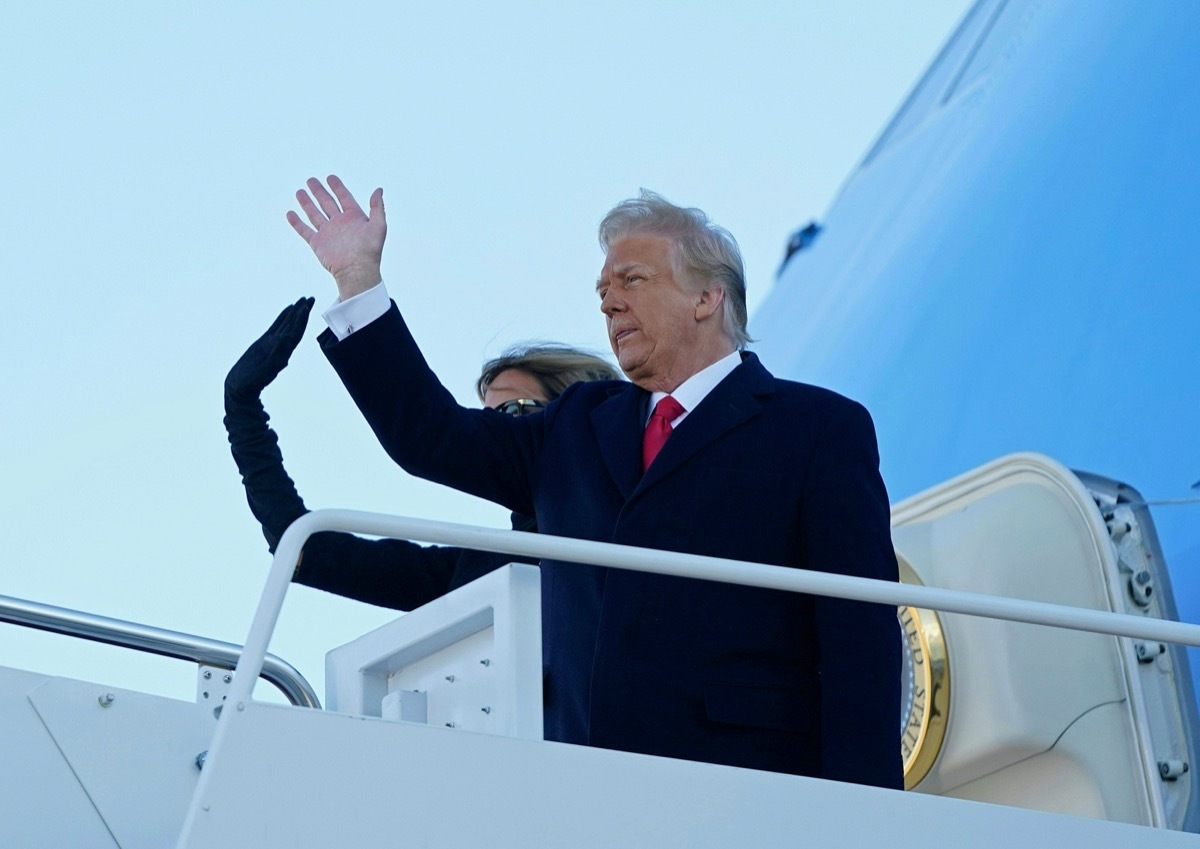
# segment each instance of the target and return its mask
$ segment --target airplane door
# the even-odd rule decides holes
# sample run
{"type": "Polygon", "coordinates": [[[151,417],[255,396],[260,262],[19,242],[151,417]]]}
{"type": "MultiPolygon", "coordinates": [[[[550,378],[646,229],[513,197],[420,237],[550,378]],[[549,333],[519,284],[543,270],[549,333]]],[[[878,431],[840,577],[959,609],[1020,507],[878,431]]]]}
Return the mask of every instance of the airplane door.
{"type": "MultiPolygon", "coordinates": [[[[1123,638],[971,616],[901,608],[908,650],[903,728],[907,784],[919,792],[1179,829],[1189,817],[1191,798],[1191,732],[1188,708],[1177,696],[1188,675],[1184,653],[1123,638]]],[[[1123,507],[1111,493],[1089,490],[1078,476],[1044,455],[1010,455],[903,501],[893,507],[893,538],[905,582],[1110,611],[1162,615],[1154,587],[1169,602],[1169,583],[1146,511],[1123,507]]]]}

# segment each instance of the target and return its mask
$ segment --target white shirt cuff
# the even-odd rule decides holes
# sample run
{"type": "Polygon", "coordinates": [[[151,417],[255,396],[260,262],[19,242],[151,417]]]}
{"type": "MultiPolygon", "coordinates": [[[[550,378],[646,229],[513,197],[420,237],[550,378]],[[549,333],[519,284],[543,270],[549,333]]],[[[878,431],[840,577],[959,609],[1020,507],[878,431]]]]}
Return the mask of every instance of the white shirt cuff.
{"type": "Polygon", "coordinates": [[[331,330],[340,341],[385,314],[390,309],[390,297],[382,281],[379,284],[345,301],[338,301],[333,304],[323,313],[323,317],[331,330]]]}

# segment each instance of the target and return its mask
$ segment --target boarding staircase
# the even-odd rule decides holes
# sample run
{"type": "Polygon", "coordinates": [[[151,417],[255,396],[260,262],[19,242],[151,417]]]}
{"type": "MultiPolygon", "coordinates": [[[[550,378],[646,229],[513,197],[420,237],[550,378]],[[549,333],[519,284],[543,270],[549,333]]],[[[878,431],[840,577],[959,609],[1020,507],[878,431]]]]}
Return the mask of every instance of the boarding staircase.
{"type": "Polygon", "coordinates": [[[197,699],[188,701],[0,667],[0,845],[15,847],[117,847],[538,846],[875,846],[898,840],[981,847],[1067,843],[1097,847],[1200,846],[1194,783],[1196,704],[1183,646],[1200,646],[1200,626],[1178,623],[1149,514],[1137,492],[1120,483],[1069,471],[1045,456],[1008,456],[894,506],[893,537],[906,582],[902,584],[544,536],[340,510],[318,510],[297,520],[281,540],[244,647],[0,596],[0,621],[185,659],[197,664],[197,699]],[[266,651],[306,537],[323,530],[347,531],[897,605],[909,649],[903,718],[910,793],[542,741],[541,736],[540,584],[536,567],[513,563],[327,654],[325,708],[296,670],[266,651]],[[257,700],[253,689],[260,676],[281,690],[288,703],[257,700]]]}

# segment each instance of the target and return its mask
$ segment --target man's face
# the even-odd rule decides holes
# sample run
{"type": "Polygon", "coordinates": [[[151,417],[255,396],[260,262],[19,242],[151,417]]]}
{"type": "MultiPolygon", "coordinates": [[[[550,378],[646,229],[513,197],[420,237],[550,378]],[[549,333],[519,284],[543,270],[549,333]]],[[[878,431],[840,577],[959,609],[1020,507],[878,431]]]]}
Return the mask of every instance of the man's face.
{"type": "Polygon", "coordinates": [[[677,277],[673,261],[673,243],[669,238],[654,234],[632,234],[610,245],[597,285],[611,346],[621,368],[633,382],[650,391],[672,391],[695,371],[692,363],[699,329],[697,310],[701,295],[691,291],[677,277]]]}

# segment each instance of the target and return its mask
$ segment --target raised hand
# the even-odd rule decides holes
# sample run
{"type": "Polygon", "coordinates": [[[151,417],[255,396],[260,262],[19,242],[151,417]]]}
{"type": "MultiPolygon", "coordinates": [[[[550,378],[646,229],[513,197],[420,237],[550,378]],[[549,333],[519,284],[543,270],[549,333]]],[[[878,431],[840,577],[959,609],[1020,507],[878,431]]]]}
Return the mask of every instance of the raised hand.
{"type": "Polygon", "coordinates": [[[378,285],[381,279],[380,268],[383,245],[386,237],[386,221],[382,189],[376,189],[369,199],[369,215],[365,213],[341,180],[334,174],[327,179],[329,190],[316,177],[307,180],[308,191],[300,190],[296,193],[297,200],[312,226],[307,225],[295,211],[287,212],[287,221],[310,247],[320,262],[335,278],[342,301],[378,285]]]}
{"type": "Polygon", "coordinates": [[[225,383],[226,398],[246,401],[258,399],[263,389],[272,382],[287,364],[303,335],[314,299],[306,296],[282,311],[265,333],[250,346],[228,373],[225,383]]]}

